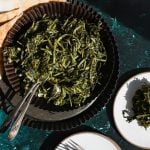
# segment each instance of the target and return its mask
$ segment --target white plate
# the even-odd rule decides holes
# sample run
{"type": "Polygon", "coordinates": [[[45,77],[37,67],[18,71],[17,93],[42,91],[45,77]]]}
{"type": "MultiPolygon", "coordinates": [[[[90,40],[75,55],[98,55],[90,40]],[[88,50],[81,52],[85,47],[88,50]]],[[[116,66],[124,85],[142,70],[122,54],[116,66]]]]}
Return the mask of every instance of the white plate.
{"type": "MultiPolygon", "coordinates": [[[[132,144],[145,149],[150,149],[150,127],[146,129],[143,127],[139,126],[136,120],[132,121],[129,123],[125,120],[127,119],[123,117],[122,111],[126,109],[131,110],[132,106],[132,98],[134,95],[136,90],[140,88],[143,83],[145,83],[150,84],[150,72],[144,72],[136,75],[127,80],[121,87],[118,92],[115,98],[113,109],[114,120],[117,128],[122,136],[129,142],[132,144]]],[[[132,111],[131,113],[133,113],[132,111]]]]}
{"type": "MultiPolygon", "coordinates": [[[[64,144],[71,140],[75,142],[81,146],[84,150],[98,150],[102,149],[107,150],[121,150],[119,146],[111,139],[101,134],[100,134],[93,132],[79,132],[81,133],[77,133],[70,136],[63,140],[59,145],[64,144]]],[[[59,150],[58,146],[55,150],[59,150]]]]}

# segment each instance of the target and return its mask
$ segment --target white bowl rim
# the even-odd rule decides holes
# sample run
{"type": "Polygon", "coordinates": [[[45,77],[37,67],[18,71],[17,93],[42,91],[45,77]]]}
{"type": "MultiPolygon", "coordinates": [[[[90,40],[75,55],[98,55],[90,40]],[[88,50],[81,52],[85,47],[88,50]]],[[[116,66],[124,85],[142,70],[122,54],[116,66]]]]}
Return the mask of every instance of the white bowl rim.
{"type": "Polygon", "coordinates": [[[135,146],[139,148],[150,149],[150,147],[145,147],[138,145],[137,145],[124,136],[124,135],[120,130],[117,124],[117,121],[114,116],[115,116],[115,109],[114,111],[115,101],[117,96],[120,91],[125,84],[130,80],[135,77],[139,75],[141,75],[145,74],[150,73],[150,71],[142,71],[144,72],[137,73],[133,75],[126,80],[125,79],[125,83],[124,81],[123,83],[119,88],[117,91],[117,92],[114,99],[113,106],[113,119],[116,127],[120,134],[126,141],[135,146]]]}
{"type": "Polygon", "coordinates": [[[108,141],[113,145],[115,146],[117,150],[121,150],[120,146],[112,139],[109,137],[100,133],[93,131],[80,131],[76,133],[74,133],[70,135],[65,138],[60,142],[59,143],[55,148],[55,150],[58,150],[56,149],[58,145],[64,142],[68,139],[77,135],[88,134],[97,135],[102,138],[108,141]]]}

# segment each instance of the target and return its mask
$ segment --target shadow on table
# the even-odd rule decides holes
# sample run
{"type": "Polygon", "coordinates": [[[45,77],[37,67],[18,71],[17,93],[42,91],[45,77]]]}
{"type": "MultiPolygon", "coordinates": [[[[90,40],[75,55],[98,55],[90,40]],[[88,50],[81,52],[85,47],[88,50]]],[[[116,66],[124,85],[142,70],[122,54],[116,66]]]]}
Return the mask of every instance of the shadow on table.
{"type": "MultiPolygon", "coordinates": [[[[94,129],[84,125],[70,130],[64,131],[62,131],[52,132],[44,142],[40,148],[40,150],[54,150],[55,147],[65,138],[72,134],[79,132],[87,131],[98,132],[98,131],[94,129]]],[[[116,86],[116,89],[110,101],[107,105],[106,109],[108,116],[109,119],[112,127],[116,129],[115,124],[114,126],[113,114],[113,110],[112,108],[115,96],[118,90],[123,83],[132,76],[141,72],[148,71],[150,71],[150,68],[140,68],[142,69],[138,69],[132,70],[126,73],[119,78],[116,86]]]]}
{"type": "Polygon", "coordinates": [[[0,86],[0,109],[3,109],[3,111],[6,106],[5,99],[5,94],[3,92],[2,88],[0,86]]]}
{"type": "Polygon", "coordinates": [[[141,68],[139,69],[135,69],[127,72],[120,77],[117,82],[116,88],[114,94],[113,94],[111,99],[107,105],[107,106],[106,108],[109,119],[112,126],[116,129],[113,118],[113,105],[115,98],[116,95],[118,91],[124,82],[126,81],[131,77],[139,73],[149,71],[150,73],[150,68],[141,68]]]}
{"type": "Polygon", "coordinates": [[[79,132],[84,132],[88,131],[97,132],[99,131],[93,129],[93,128],[88,127],[84,125],[70,130],[64,131],[59,131],[51,133],[48,137],[44,142],[40,148],[40,150],[54,150],[57,145],[64,139],[72,134],[79,132]]]}
{"type": "Polygon", "coordinates": [[[131,28],[138,33],[144,37],[150,39],[150,27],[149,29],[150,23],[150,0],[112,0],[87,0],[89,4],[91,4],[96,7],[99,8],[110,15],[110,16],[115,17],[121,22],[126,25],[126,26],[131,28]]]}

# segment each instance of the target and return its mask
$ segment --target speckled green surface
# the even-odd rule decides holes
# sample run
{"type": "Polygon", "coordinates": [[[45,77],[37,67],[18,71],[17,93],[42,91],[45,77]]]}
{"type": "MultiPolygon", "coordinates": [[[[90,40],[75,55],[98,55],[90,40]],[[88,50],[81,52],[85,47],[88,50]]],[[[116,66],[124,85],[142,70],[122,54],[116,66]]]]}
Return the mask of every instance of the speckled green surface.
{"type": "MultiPolygon", "coordinates": [[[[148,18],[150,17],[150,12],[148,8],[150,8],[150,3],[146,0],[141,1],[139,0],[132,0],[134,1],[127,0],[124,2],[120,0],[87,0],[86,2],[97,10],[98,13],[102,15],[105,20],[110,28],[114,36],[117,43],[119,56],[120,65],[119,76],[120,77],[126,73],[135,69],[147,67],[150,67],[150,34],[149,27],[150,22],[148,18]]],[[[14,141],[10,142],[7,139],[7,133],[3,134],[0,134],[0,150],[37,150],[41,148],[41,146],[47,138],[49,136],[53,133],[49,131],[41,131],[37,129],[33,129],[23,126],[22,126],[20,131],[17,137],[14,141]]],[[[123,150],[137,150],[140,149],[130,144],[123,139],[118,133],[111,122],[108,114],[110,109],[106,108],[109,106],[106,106],[96,115],[85,123],[85,125],[91,127],[99,132],[104,134],[110,137],[116,141],[120,145],[123,150]]],[[[0,109],[0,124],[5,120],[6,114],[0,109]]],[[[109,107],[111,108],[112,106],[110,103],[109,107]]]]}

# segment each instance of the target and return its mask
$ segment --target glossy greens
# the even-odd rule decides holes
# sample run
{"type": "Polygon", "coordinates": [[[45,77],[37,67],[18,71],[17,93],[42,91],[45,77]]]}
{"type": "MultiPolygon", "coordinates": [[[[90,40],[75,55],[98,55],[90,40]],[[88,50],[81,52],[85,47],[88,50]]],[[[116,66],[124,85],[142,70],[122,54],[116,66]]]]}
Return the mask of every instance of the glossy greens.
{"type": "Polygon", "coordinates": [[[129,112],[125,110],[123,112],[125,119],[126,117],[129,122],[130,122],[135,119],[137,120],[140,126],[144,126],[146,128],[150,126],[150,85],[146,85],[146,84],[142,86],[140,90],[139,88],[135,93],[134,97],[132,99],[133,109],[132,107],[134,114],[133,116],[125,116],[126,112],[127,113],[129,112]]]}
{"type": "Polygon", "coordinates": [[[65,104],[73,105],[78,107],[89,97],[94,86],[100,78],[100,73],[99,73],[101,66],[105,64],[107,57],[106,51],[102,41],[101,40],[100,29],[101,31],[100,22],[96,23],[89,23],[84,20],[71,17],[64,19],[57,18],[55,19],[51,19],[45,16],[40,20],[32,23],[31,27],[20,37],[16,44],[10,47],[5,48],[7,58],[9,63],[14,63],[17,73],[23,80],[22,87],[25,91],[30,87],[31,83],[36,82],[40,82],[47,79],[45,84],[41,85],[36,95],[45,99],[46,101],[51,102],[58,106],[61,106],[65,104]]]}

